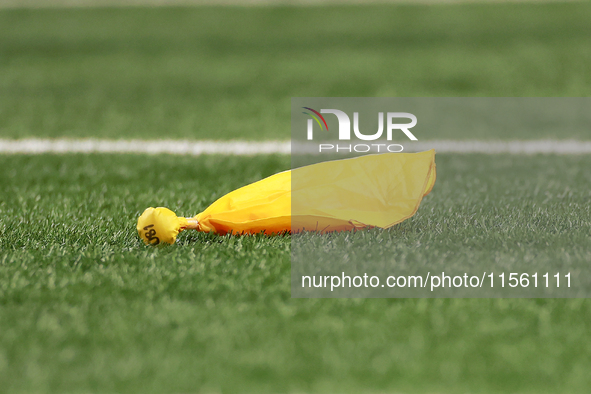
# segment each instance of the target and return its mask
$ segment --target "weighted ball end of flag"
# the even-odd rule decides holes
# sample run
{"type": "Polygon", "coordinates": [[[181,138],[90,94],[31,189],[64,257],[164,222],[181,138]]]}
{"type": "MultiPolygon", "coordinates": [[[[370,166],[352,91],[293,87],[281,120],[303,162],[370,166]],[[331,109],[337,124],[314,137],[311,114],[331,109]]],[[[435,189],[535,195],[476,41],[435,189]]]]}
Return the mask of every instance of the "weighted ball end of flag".
{"type": "Polygon", "coordinates": [[[187,219],[183,217],[178,217],[174,212],[167,208],[161,207],[156,208],[150,207],[145,210],[138,220],[137,229],[139,235],[147,245],[174,244],[178,233],[188,227],[189,223],[187,219]]]}

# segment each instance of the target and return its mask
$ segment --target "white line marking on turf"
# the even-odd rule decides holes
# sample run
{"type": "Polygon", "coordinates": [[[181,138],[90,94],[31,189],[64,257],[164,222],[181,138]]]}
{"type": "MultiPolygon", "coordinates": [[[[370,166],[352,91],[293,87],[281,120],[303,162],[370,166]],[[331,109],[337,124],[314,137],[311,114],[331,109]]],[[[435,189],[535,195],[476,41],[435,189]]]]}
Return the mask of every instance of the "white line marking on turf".
{"type": "MultiPolygon", "coordinates": [[[[121,153],[158,154],[162,153],[184,155],[220,154],[233,155],[281,154],[291,154],[291,141],[285,141],[197,141],[175,140],[111,140],[89,139],[30,139],[12,140],[0,139],[0,153],[7,154],[75,153],[121,153]]],[[[470,141],[435,140],[400,143],[404,148],[404,152],[413,152],[434,149],[439,153],[534,154],[591,154],[591,141],[563,140],[498,141],[470,141]]],[[[297,153],[318,153],[318,144],[309,143],[297,147],[297,153]]],[[[343,141],[333,143],[343,145],[343,141]]]]}
{"type": "Polygon", "coordinates": [[[49,153],[135,153],[157,154],[162,153],[184,155],[219,154],[242,155],[271,154],[275,153],[290,154],[290,142],[270,141],[258,142],[236,141],[194,141],[172,140],[110,140],[88,139],[83,140],[57,139],[53,140],[45,139],[24,139],[22,140],[0,140],[0,153],[26,153],[30,154],[49,153]]]}
{"type": "Polygon", "coordinates": [[[441,141],[423,142],[419,142],[403,144],[405,150],[420,151],[426,150],[434,148],[438,153],[477,153],[498,154],[502,153],[517,154],[591,154],[591,141],[563,140],[540,140],[518,141],[464,141],[442,140],[441,141]]]}

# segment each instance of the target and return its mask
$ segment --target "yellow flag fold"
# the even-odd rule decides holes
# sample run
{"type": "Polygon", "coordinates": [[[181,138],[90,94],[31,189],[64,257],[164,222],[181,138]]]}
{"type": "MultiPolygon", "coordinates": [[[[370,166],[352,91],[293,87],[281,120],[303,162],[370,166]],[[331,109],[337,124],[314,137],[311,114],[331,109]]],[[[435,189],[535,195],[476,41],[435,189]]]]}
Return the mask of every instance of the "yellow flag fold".
{"type": "Polygon", "coordinates": [[[179,218],[171,211],[165,208],[149,208],[139,217],[137,229],[140,236],[147,244],[174,243],[177,233],[187,228],[222,234],[231,233],[261,233],[270,234],[286,232],[313,231],[325,232],[340,231],[371,227],[387,228],[399,223],[415,214],[423,197],[431,191],[436,179],[435,150],[418,153],[392,153],[369,155],[348,159],[323,162],[279,173],[226,194],[192,219],[179,218]]]}

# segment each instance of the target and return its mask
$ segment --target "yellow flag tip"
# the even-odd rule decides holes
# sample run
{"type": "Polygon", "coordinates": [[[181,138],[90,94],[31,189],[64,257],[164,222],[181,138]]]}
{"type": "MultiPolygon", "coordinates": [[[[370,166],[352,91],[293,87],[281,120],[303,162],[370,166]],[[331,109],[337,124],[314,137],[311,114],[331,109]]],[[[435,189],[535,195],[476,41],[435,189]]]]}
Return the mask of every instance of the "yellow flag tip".
{"type": "Polygon", "coordinates": [[[164,207],[148,207],[138,219],[137,228],[138,234],[146,245],[151,245],[174,244],[178,234],[183,228],[181,221],[173,211],[164,207]]]}

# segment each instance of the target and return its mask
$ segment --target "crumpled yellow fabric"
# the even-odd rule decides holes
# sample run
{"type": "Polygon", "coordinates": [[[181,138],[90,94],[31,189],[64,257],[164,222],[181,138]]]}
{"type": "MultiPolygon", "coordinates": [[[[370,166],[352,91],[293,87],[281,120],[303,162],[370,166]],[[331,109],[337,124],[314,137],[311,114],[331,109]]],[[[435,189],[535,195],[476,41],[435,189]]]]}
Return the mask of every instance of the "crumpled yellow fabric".
{"type": "Polygon", "coordinates": [[[174,213],[166,208],[149,208],[139,217],[137,228],[139,234],[146,244],[174,243],[179,232],[188,228],[223,234],[259,233],[274,234],[285,232],[314,231],[322,232],[343,231],[371,227],[387,228],[399,223],[415,214],[423,197],[431,191],[436,180],[435,150],[417,153],[391,153],[368,155],[355,158],[323,162],[279,173],[231,192],[220,198],[201,213],[190,219],[177,217],[174,213]]]}

